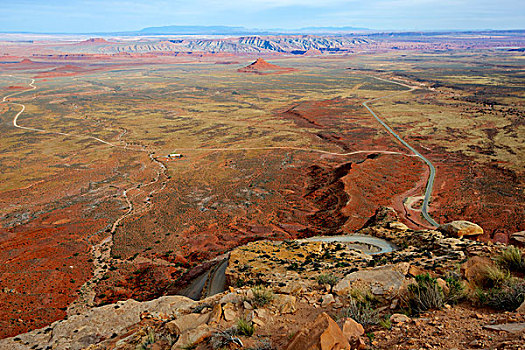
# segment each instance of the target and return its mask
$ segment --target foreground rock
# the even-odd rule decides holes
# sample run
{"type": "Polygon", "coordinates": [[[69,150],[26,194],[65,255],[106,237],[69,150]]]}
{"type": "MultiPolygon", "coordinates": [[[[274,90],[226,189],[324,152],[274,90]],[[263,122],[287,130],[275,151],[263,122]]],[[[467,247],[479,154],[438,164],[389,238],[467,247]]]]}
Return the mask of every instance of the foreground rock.
{"type": "Polygon", "coordinates": [[[459,220],[460,221],[455,221],[439,226],[438,230],[452,237],[475,236],[483,234],[483,229],[478,225],[469,221],[459,220]]]}
{"type": "Polygon", "coordinates": [[[311,326],[303,329],[296,334],[286,348],[288,350],[350,350],[351,347],[342,331],[334,320],[327,313],[321,313],[311,326]]]}
{"type": "Polygon", "coordinates": [[[121,302],[92,309],[83,314],[72,316],[65,320],[56,322],[46,329],[37,330],[11,338],[0,340],[0,349],[20,350],[32,348],[33,346],[46,344],[50,348],[58,350],[79,350],[100,342],[123,332],[129,327],[141,322],[141,314],[148,313],[162,319],[166,319],[176,317],[188,311],[196,305],[195,301],[182,296],[169,296],[146,302],[139,302],[132,300],[121,302]]]}
{"type": "Polygon", "coordinates": [[[349,274],[342,279],[333,289],[336,294],[342,295],[346,295],[354,289],[369,288],[372,294],[382,296],[396,296],[401,288],[405,280],[405,274],[404,274],[397,270],[395,266],[386,266],[374,269],[359,271],[349,274]]]}
{"type": "Polygon", "coordinates": [[[510,237],[510,239],[511,243],[515,243],[521,245],[525,245],[525,231],[521,231],[519,232],[513,233],[510,237]]]}
{"type": "Polygon", "coordinates": [[[525,330],[525,323],[506,323],[508,324],[489,325],[485,325],[484,328],[496,331],[501,331],[513,333],[517,333],[521,332],[525,330]]]}

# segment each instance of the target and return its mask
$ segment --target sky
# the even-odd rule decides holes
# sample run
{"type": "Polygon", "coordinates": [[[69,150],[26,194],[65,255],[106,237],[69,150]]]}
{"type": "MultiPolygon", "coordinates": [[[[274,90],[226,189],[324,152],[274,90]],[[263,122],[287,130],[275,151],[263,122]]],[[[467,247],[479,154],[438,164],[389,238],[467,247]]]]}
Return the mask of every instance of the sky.
{"type": "Polygon", "coordinates": [[[172,25],[213,25],[242,26],[247,28],[270,29],[277,28],[290,29],[317,26],[348,26],[384,30],[430,30],[513,29],[523,29],[525,25],[525,0],[519,0],[0,0],[0,31],[5,32],[16,31],[50,33],[85,33],[139,30],[146,27],[172,25]]]}

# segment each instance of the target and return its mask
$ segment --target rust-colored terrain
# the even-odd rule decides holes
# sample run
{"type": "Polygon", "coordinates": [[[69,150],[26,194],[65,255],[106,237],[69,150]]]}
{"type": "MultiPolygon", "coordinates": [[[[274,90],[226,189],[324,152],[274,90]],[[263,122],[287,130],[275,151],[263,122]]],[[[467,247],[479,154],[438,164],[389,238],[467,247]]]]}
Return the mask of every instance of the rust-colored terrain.
{"type": "Polygon", "coordinates": [[[522,44],[524,39],[513,36],[491,40],[430,38],[417,43],[406,38],[357,38],[338,50],[316,47],[318,39],[307,38],[312,48],[294,46],[299,40],[272,39],[263,43],[253,38],[235,41],[236,52],[221,48],[234,46],[229,38],[206,41],[142,39],[133,44],[113,38],[82,41],[73,44],[57,41],[30,43],[1,41],[0,78],[0,110],[0,288],[0,337],[6,337],[43,326],[93,305],[131,298],[146,300],[179,291],[218,257],[240,244],[263,239],[281,240],[307,236],[351,233],[362,227],[380,206],[394,206],[404,223],[414,229],[431,227],[421,215],[421,203],[429,173],[425,164],[386,131],[362,105],[364,101],[405,140],[432,161],[438,171],[428,211],[439,224],[460,218],[478,223],[486,230],[482,239],[506,242],[511,233],[524,230],[523,88],[520,77],[524,53],[497,49],[483,67],[479,63],[481,53],[463,50],[468,46],[483,50],[522,44]],[[444,48],[452,50],[446,59],[432,51],[444,48]],[[256,51],[252,49],[258,45],[275,48],[256,51]]]}

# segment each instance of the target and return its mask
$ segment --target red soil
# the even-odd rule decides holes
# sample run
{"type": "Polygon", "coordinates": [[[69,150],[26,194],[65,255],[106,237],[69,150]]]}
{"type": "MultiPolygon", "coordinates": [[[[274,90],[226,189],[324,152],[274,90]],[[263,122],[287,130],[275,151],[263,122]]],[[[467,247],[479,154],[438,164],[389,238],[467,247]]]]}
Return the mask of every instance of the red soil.
{"type": "MultiPolygon", "coordinates": [[[[348,193],[349,199],[342,211],[348,218],[344,227],[346,232],[350,233],[362,227],[370,217],[374,214],[378,207],[383,206],[393,207],[395,200],[399,197],[403,197],[404,193],[414,188],[424,173],[424,165],[418,158],[394,155],[380,155],[376,157],[368,159],[361,163],[354,164],[347,174],[343,179],[345,186],[345,191],[348,193]]],[[[404,222],[410,223],[410,219],[406,219],[406,213],[400,212],[400,215],[404,222]]],[[[415,214],[410,213],[411,216],[415,214]]]]}
{"type": "Polygon", "coordinates": [[[515,174],[500,168],[496,165],[486,164],[477,164],[464,159],[454,159],[450,158],[445,161],[436,161],[437,174],[434,193],[430,207],[431,213],[440,224],[454,220],[468,220],[479,224],[484,230],[484,235],[479,238],[485,241],[491,240],[507,243],[511,233],[525,230],[525,204],[525,196],[523,190],[523,186],[515,174]]]}
{"type": "Polygon", "coordinates": [[[121,205],[120,200],[114,199],[115,189],[107,186],[91,192],[86,185],[91,181],[95,182],[107,179],[117,161],[102,163],[90,163],[90,167],[83,170],[69,169],[17,189],[0,192],[0,206],[3,210],[0,225],[0,317],[0,338],[11,336],[30,330],[43,327],[54,321],[64,317],[66,308],[77,296],[77,289],[91,277],[92,263],[91,246],[100,242],[107,234],[105,230],[121,212],[117,207],[121,205]]]}
{"type": "Polygon", "coordinates": [[[85,206],[77,204],[50,213],[28,224],[8,229],[0,228],[0,235],[5,238],[0,242],[0,310],[0,339],[44,326],[64,317],[67,305],[75,299],[78,288],[90,278],[92,263],[88,262],[91,257],[90,243],[86,238],[92,233],[102,230],[108,223],[107,219],[98,219],[84,218],[85,206]]]}

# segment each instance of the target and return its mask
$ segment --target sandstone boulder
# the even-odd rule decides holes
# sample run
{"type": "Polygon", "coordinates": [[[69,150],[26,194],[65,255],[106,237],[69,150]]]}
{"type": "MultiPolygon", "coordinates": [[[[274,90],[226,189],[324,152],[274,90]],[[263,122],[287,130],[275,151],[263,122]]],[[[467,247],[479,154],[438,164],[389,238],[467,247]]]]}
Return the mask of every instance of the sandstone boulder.
{"type": "Polygon", "coordinates": [[[364,334],[364,329],[362,325],[351,318],[350,317],[346,317],[341,320],[340,321],[342,325],[342,329],[343,333],[347,338],[349,341],[354,337],[358,337],[364,334]]]}
{"type": "Polygon", "coordinates": [[[407,316],[403,314],[393,314],[389,319],[391,323],[397,324],[406,323],[410,321],[410,318],[407,316]]]}
{"type": "Polygon", "coordinates": [[[343,332],[332,318],[327,313],[322,313],[317,318],[313,324],[304,328],[296,334],[286,348],[286,350],[349,350],[351,349],[350,345],[343,332]]]}
{"type": "Polygon", "coordinates": [[[347,275],[333,288],[333,292],[339,295],[346,295],[354,288],[364,287],[369,288],[374,295],[389,296],[393,296],[397,295],[404,282],[405,278],[404,274],[398,271],[395,266],[386,266],[374,269],[357,271],[347,275]]]}
{"type": "Polygon", "coordinates": [[[361,336],[364,334],[364,330],[363,326],[351,318],[345,318],[341,321],[342,323],[342,327],[343,333],[347,339],[350,345],[352,350],[360,350],[365,348],[366,346],[361,336]]]}
{"type": "Polygon", "coordinates": [[[219,323],[221,319],[223,314],[223,310],[221,305],[222,304],[219,303],[215,304],[210,314],[208,322],[210,324],[214,324],[219,323]]]}
{"type": "Polygon", "coordinates": [[[401,231],[407,231],[409,228],[404,224],[398,221],[393,221],[395,222],[390,222],[388,225],[389,228],[401,231]]]}
{"type": "Polygon", "coordinates": [[[229,322],[234,321],[237,317],[237,313],[235,309],[235,306],[231,303],[226,303],[223,307],[223,315],[225,320],[229,322]]]}
{"type": "Polygon", "coordinates": [[[255,325],[259,326],[263,326],[267,323],[272,321],[273,319],[268,310],[263,308],[259,308],[259,309],[252,310],[249,315],[248,320],[253,322],[255,325]]]}
{"type": "Polygon", "coordinates": [[[191,299],[181,296],[166,296],[147,302],[139,302],[132,299],[91,309],[82,314],[70,316],[68,319],[55,322],[50,327],[53,332],[44,332],[37,330],[17,336],[22,341],[16,342],[13,337],[0,340],[0,349],[26,349],[32,346],[21,345],[24,343],[41,345],[45,344],[50,348],[61,350],[70,350],[83,349],[104,339],[110,338],[113,333],[119,334],[128,327],[141,322],[141,315],[147,313],[155,317],[165,315],[178,317],[189,312],[197,303],[191,299]]]}
{"type": "Polygon", "coordinates": [[[277,294],[274,299],[273,303],[277,308],[281,314],[285,314],[294,313],[296,310],[296,297],[291,295],[279,294],[277,294]]]}
{"type": "Polygon", "coordinates": [[[243,296],[238,294],[234,292],[232,292],[225,295],[221,298],[219,302],[222,304],[230,303],[234,304],[241,303],[243,300],[243,296]]]}
{"type": "Polygon", "coordinates": [[[335,303],[335,299],[333,295],[331,294],[326,294],[321,297],[321,305],[322,307],[326,307],[334,303],[335,303]]]}
{"type": "Polygon", "coordinates": [[[184,349],[191,344],[195,345],[203,341],[207,338],[211,336],[213,330],[208,325],[202,324],[202,325],[187,331],[182,334],[178,340],[171,349],[174,350],[184,349]]]}
{"type": "Polygon", "coordinates": [[[463,275],[471,285],[478,285],[483,281],[481,281],[484,275],[484,273],[487,267],[488,266],[492,265],[492,261],[489,259],[484,257],[474,256],[464,263],[461,267],[461,271],[463,275]]]}
{"type": "Polygon", "coordinates": [[[197,314],[193,313],[191,314],[185,315],[178,318],[172,321],[167,324],[172,324],[177,327],[180,331],[180,333],[184,333],[188,330],[195,328],[203,324],[207,323],[210,317],[210,314],[197,314]]]}
{"type": "Polygon", "coordinates": [[[474,223],[467,221],[462,220],[458,220],[439,226],[438,230],[452,237],[474,236],[483,234],[483,229],[478,225],[474,223]]]}
{"type": "Polygon", "coordinates": [[[523,245],[525,245],[525,231],[522,231],[514,233],[510,236],[511,243],[515,243],[523,245]]]}
{"type": "Polygon", "coordinates": [[[426,270],[419,266],[411,265],[408,271],[408,275],[412,277],[414,277],[418,275],[423,275],[428,273],[432,276],[433,272],[426,270]]]}

